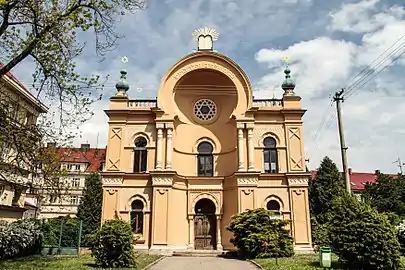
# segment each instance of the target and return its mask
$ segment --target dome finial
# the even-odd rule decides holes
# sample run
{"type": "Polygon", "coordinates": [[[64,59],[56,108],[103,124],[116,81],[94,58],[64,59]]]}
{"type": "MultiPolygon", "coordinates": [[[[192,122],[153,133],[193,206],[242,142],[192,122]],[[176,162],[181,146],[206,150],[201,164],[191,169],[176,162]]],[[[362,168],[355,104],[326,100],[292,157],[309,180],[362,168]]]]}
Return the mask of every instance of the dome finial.
{"type": "Polygon", "coordinates": [[[283,81],[282,88],[284,91],[283,97],[284,96],[291,96],[295,95],[294,91],[295,87],[295,82],[291,77],[290,72],[291,74],[291,70],[289,68],[289,57],[284,57],[283,60],[285,63],[286,64],[284,72],[285,74],[285,80],[283,81]]]}
{"type": "MultiPolygon", "coordinates": [[[[127,96],[126,92],[129,90],[129,83],[128,83],[126,78],[127,72],[125,69],[121,69],[120,74],[121,72],[120,78],[117,82],[116,84],[117,94],[115,95],[120,96],[127,96]]],[[[121,58],[121,62],[125,64],[128,62],[128,58],[125,56],[121,58]]]]}

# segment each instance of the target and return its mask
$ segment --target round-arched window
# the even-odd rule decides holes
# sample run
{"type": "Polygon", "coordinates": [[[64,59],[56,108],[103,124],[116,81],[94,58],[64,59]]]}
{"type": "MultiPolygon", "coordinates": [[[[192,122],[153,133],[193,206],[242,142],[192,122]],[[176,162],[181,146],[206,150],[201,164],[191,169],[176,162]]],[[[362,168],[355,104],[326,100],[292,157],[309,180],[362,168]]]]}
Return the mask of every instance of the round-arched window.
{"type": "Polygon", "coordinates": [[[202,142],[198,145],[198,149],[197,149],[199,154],[211,154],[213,152],[213,148],[211,144],[208,142],[202,142]]]}
{"type": "Polygon", "coordinates": [[[143,232],[143,212],[144,204],[141,200],[137,199],[131,203],[131,211],[130,216],[132,229],[134,233],[138,234],[142,234],[143,232]]]}
{"type": "Polygon", "coordinates": [[[281,207],[280,206],[279,202],[275,200],[270,200],[268,201],[266,206],[267,210],[279,212],[281,207]]]}
{"type": "Polygon", "coordinates": [[[135,144],[135,148],[145,148],[147,146],[147,142],[145,138],[143,137],[138,137],[137,139],[136,137],[135,144]]]}
{"type": "Polygon", "coordinates": [[[270,137],[266,137],[263,142],[263,143],[266,148],[272,148],[276,147],[276,140],[274,138],[270,137]]]}
{"type": "Polygon", "coordinates": [[[198,176],[213,176],[213,153],[212,155],[213,150],[213,146],[208,142],[201,142],[198,146],[197,150],[198,152],[198,163],[197,167],[198,171],[198,176]]]}

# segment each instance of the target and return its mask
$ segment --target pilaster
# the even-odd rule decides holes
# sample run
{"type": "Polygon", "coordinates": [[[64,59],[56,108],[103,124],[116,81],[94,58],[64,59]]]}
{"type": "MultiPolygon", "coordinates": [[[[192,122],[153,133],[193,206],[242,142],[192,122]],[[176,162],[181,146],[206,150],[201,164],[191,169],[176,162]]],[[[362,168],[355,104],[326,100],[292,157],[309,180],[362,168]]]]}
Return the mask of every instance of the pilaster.
{"type": "Polygon", "coordinates": [[[238,141],[238,171],[243,171],[245,170],[244,157],[244,124],[242,123],[237,123],[238,141]]]}
{"type": "Polygon", "coordinates": [[[162,123],[157,123],[156,125],[157,133],[156,152],[156,165],[155,169],[158,170],[162,170],[162,161],[163,147],[162,142],[163,144],[163,132],[164,124],[162,123]]]}
{"type": "Polygon", "coordinates": [[[171,123],[167,123],[166,126],[166,162],[165,169],[167,170],[171,170],[172,168],[172,154],[173,150],[172,143],[173,130],[173,126],[171,123]]]}

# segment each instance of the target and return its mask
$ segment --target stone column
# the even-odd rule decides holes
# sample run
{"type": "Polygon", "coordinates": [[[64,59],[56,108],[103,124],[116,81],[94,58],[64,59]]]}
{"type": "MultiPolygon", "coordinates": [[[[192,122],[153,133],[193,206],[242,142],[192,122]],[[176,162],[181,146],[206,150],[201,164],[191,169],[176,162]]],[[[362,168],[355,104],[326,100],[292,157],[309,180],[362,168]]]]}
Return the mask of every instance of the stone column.
{"type": "Polygon", "coordinates": [[[217,216],[217,250],[222,251],[223,249],[222,241],[221,236],[221,217],[219,216],[217,216]]]}
{"type": "Polygon", "coordinates": [[[238,171],[244,171],[245,167],[244,162],[244,150],[243,133],[243,127],[238,127],[237,132],[238,130],[238,171]]]}
{"type": "Polygon", "coordinates": [[[253,137],[253,129],[252,127],[248,127],[248,164],[248,170],[250,171],[254,171],[254,154],[253,137]]]}
{"type": "Polygon", "coordinates": [[[173,130],[171,127],[167,127],[166,148],[166,163],[165,168],[169,170],[173,169],[172,168],[172,134],[173,130]]]}
{"type": "Polygon", "coordinates": [[[156,169],[161,170],[162,168],[162,150],[163,132],[163,127],[157,127],[157,137],[156,154],[156,169]]]}
{"type": "Polygon", "coordinates": [[[189,215],[188,217],[189,223],[189,241],[187,249],[192,250],[194,250],[194,217],[193,215],[189,215]]]}

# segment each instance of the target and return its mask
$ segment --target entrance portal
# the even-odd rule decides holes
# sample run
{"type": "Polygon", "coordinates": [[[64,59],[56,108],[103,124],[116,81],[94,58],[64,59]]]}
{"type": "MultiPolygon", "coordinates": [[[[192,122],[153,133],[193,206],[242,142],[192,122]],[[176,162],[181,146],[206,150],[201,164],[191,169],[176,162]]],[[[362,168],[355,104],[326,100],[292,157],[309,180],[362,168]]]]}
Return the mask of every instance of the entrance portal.
{"type": "Polygon", "coordinates": [[[211,250],[216,249],[216,227],[215,204],[211,200],[207,199],[201,199],[196,203],[195,208],[194,226],[195,232],[194,230],[195,239],[194,244],[195,242],[195,249],[202,250],[211,250]]]}

